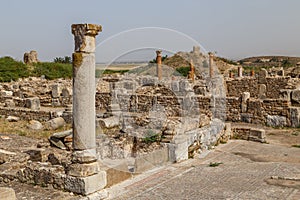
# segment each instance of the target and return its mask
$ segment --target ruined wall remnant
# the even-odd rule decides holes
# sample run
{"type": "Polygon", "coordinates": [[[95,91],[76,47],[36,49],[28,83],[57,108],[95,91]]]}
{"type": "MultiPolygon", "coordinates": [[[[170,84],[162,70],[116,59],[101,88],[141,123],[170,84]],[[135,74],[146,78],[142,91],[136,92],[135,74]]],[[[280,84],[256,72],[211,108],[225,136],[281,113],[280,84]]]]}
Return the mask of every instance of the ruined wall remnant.
{"type": "Polygon", "coordinates": [[[23,59],[24,63],[29,65],[35,63],[39,62],[38,57],[38,55],[36,51],[31,51],[28,53],[24,53],[23,59]]]}
{"type": "MultiPolygon", "coordinates": [[[[289,126],[296,127],[299,123],[300,117],[299,109],[300,105],[293,100],[293,94],[298,93],[296,88],[299,83],[299,79],[286,76],[269,76],[268,72],[264,69],[259,72],[258,77],[243,77],[234,79],[230,78],[226,80],[227,92],[227,120],[237,122],[241,121],[243,122],[265,124],[272,126],[289,126]]],[[[284,71],[280,74],[284,75],[284,71]]]]}

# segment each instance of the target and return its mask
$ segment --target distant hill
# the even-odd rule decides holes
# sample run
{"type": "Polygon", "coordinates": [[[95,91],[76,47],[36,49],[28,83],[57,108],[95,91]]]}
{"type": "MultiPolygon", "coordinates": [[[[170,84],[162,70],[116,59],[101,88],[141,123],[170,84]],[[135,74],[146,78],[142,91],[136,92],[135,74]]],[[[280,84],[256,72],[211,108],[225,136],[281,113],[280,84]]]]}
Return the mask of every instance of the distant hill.
{"type": "Polygon", "coordinates": [[[300,57],[296,57],[280,56],[256,56],[258,57],[253,57],[245,58],[241,60],[237,61],[241,64],[245,66],[258,67],[295,67],[300,61],[300,57]]]}

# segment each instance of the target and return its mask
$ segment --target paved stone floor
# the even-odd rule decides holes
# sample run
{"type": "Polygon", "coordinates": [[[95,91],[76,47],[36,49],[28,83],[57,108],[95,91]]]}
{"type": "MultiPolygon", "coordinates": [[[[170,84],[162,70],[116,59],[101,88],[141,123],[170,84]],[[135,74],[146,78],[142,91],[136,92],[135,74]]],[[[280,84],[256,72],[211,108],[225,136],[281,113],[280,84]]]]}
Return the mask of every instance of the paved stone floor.
{"type": "Polygon", "coordinates": [[[236,140],[233,140],[228,143],[223,145],[219,145],[204,158],[191,159],[187,161],[158,168],[144,174],[135,176],[134,178],[112,187],[108,189],[110,199],[132,199],[136,200],[145,199],[161,199],[165,200],[180,199],[292,199],[300,199],[300,149],[290,147],[236,140]],[[210,167],[209,163],[223,163],[216,167],[210,167]],[[269,179],[275,176],[285,179],[269,179]]]}

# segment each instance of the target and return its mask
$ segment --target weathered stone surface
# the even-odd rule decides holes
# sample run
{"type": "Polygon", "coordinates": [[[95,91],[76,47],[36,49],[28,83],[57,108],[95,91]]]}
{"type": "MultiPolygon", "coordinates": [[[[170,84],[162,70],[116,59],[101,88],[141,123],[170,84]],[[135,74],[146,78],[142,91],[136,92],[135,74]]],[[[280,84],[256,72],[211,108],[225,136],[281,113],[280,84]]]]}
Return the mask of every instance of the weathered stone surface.
{"type": "Polygon", "coordinates": [[[16,106],[14,100],[12,99],[8,99],[6,100],[5,101],[5,105],[3,106],[7,107],[12,108],[16,106]]]}
{"type": "Polygon", "coordinates": [[[27,64],[31,64],[39,62],[37,52],[35,51],[30,51],[29,53],[25,53],[23,59],[24,63],[27,64]]]}
{"type": "Polygon", "coordinates": [[[58,84],[54,84],[53,86],[52,84],[52,89],[51,94],[53,98],[57,98],[60,97],[61,93],[61,86],[58,84]]]}
{"type": "Polygon", "coordinates": [[[96,174],[100,171],[99,164],[97,162],[94,162],[90,163],[74,163],[69,166],[67,171],[68,175],[76,177],[85,177],[90,176],[96,174]]]}
{"type": "Polygon", "coordinates": [[[15,192],[12,188],[4,187],[0,187],[0,200],[16,200],[16,197],[15,192]]]}
{"type": "Polygon", "coordinates": [[[72,162],[75,163],[89,163],[94,162],[98,159],[97,158],[96,154],[95,149],[86,149],[88,150],[78,151],[73,152],[72,158],[72,162]]]}
{"type": "Polygon", "coordinates": [[[101,171],[96,174],[91,176],[85,177],[79,177],[67,176],[64,181],[64,188],[69,191],[72,192],[79,194],[87,195],[95,192],[99,190],[104,188],[106,185],[106,172],[102,171],[101,171]]]}
{"type": "Polygon", "coordinates": [[[32,98],[27,98],[25,101],[25,107],[30,109],[33,110],[40,110],[40,101],[38,97],[34,97],[32,98]]]}
{"type": "Polygon", "coordinates": [[[243,92],[242,95],[242,99],[241,108],[243,113],[247,112],[247,101],[250,97],[250,93],[248,92],[243,92]]]}
{"type": "Polygon", "coordinates": [[[293,90],[292,93],[292,99],[291,97],[292,101],[298,102],[296,103],[300,104],[300,90],[293,90]]]}
{"type": "Polygon", "coordinates": [[[250,129],[250,133],[248,139],[249,140],[253,141],[264,142],[262,143],[266,142],[266,138],[265,131],[264,129],[250,129]]]}
{"type": "Polygon", "coordinates": [[[210,124],[210,119],[207,115],[203,114],[200,114],[199,127],[200,128],[201,128],[210,124]]]}
{"type": "Polygon", "coordinates": [[[70,130],[59,132],[55,132],[57,133],[52,134],[52,137],[60,138],[64,138],[68,136],[72,135],[72,129],[70,130]]]}
{"type": "Polygon", "coordinates": [[[64,150],[67,149],[67,148],[64,143],[63,138],[59,138],[50,136],[49,141],[51,144],[51,145],[64,150]]]}
{"type": "Polygon", "coordinates": [[[298,107],[293,107],[289,109],[290,114],[290,118],[291,126],[294,127],[299,127],[300,123],[300,108],[298,107]]]}
{"type": "Polygon", "coordinates": [[[267,70],[263,69],[259,72],[258,83],[261,84],[265,84],[266,82],[266,78],[268,75],[268,74],[267,70]]]}
{"type": "Polygon", "coordinates": [[[285,127],[287,125],[287,121],[286,117],[282,116],[274,115],[267,115],[267,119],[266,119],[267,121],[266,122],[268,126],[277,127],[285,127]]]}
{"type": "Polygon", "coordinates": [[[35,149],[32,149],[25,152],[26,153],[30,156],[30,160],[32,161],[39,162],[43,162],[47,161],[48,157],[47,159],[47,155],[45,149],[39,148],[35,149]]]}
{"type": "Polygon", "coordinates": [[[259,93],[258,98],[261,99],[265,99],[266,97],[266,93],[267,89],[265,84],[260,84],[259,87],[259,93]]]}
{"type": "Polygon", "coordinates": [[[158,166],[161,166],[165,164],[169,161],[168,150],[168,148],[164,148],[162,149],[156,150],[150,153],[142,155],[136,158],[134,163],[135,173],[141,173],[154,168],[158,166]]]}
{"type": "Polygon", "coordinates": [[[119,126],[119,118],[117,117],[109,117],[111,118],[106,118],[97,120],[101,128],[109,128],[107,129],[119,126]]]}
{"type": "Polygon", "coordinates": [[[55,118],[50,120],[45,123],[45,127],[49,130],[55,130],[62,127],[66,124],[65,120],[61,117],[57,117],[59,118],[55,118]]]}
{"type": "Polygon", "coordinates": [[[73,24],[71,28],[72,28],[72,32],[75,38],[75,52],[94,52],[95,50],[95,36],[99,34],[98,33],[102,31],[102,27],[100,25],[90,24],[73,24]]]}
{"type": "Polygon", "coordinates": [[[43,128],[43,126],[39,121],[35,120],[30,120],[28,124],[27,125],[28,128],[34,130],[42,130],[43,128]]]}
{"type": "Polygon", "coordinates": [[[17,122],[21,119],[19,117],[13,116],[9,116],[5,119],[9,122],[17,122]]]}

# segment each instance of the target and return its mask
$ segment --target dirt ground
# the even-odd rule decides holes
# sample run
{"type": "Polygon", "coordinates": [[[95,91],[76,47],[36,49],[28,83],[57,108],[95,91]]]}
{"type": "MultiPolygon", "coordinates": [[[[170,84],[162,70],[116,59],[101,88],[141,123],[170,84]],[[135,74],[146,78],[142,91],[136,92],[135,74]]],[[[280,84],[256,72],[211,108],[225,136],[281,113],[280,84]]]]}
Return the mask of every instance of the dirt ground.
{"type": "MultiPolygon", "coordinates": [[[[259,154],[259,152],[248,153],[236,152],[236,155],[249,159],[256,162],[273,162],[300,163],[299,149],[300,141],[300,129],[294,128],[276,129],[268,127],[261,127],[266,130],[267,144],[271,144],[277,147],[273,150],[280,152],[274,156],[271,156],[267,154],[259,154]],[[290,148],[289,155],[285,155],[285,153],[280,151],[281,148],[290,148]]],[[[3,119],[0,119],[0,150],[3,150],[16,153],[21,153],[30,148],[35,147],[39,144],[42,145],[48,143],[47,138],[52,132],[46,132],[28,131],[26,127],[27,122],[8,122],[3,119]]],[[[71,193],[55,190],[52,188],[41,187],[32,185],[22,184],[16,181],[12,181],[5,183],[3,180],[0,184],[0,187],[10,187],[14,189],[18,199],[26,200],[29,199],[37,200],[56,199],[54,200],[62,199],[75,200],[81,198],[71,193]]],[[[275,184],[283,186],[289,185],[289,181],[285,180],[272,180],[268,180],[269,184],[275,184]]],[[[299,188],[299,184],[292,184],[292,187],[299,188]]],[[[256,125],[250,125],[256,127],[256,125]]]]}

